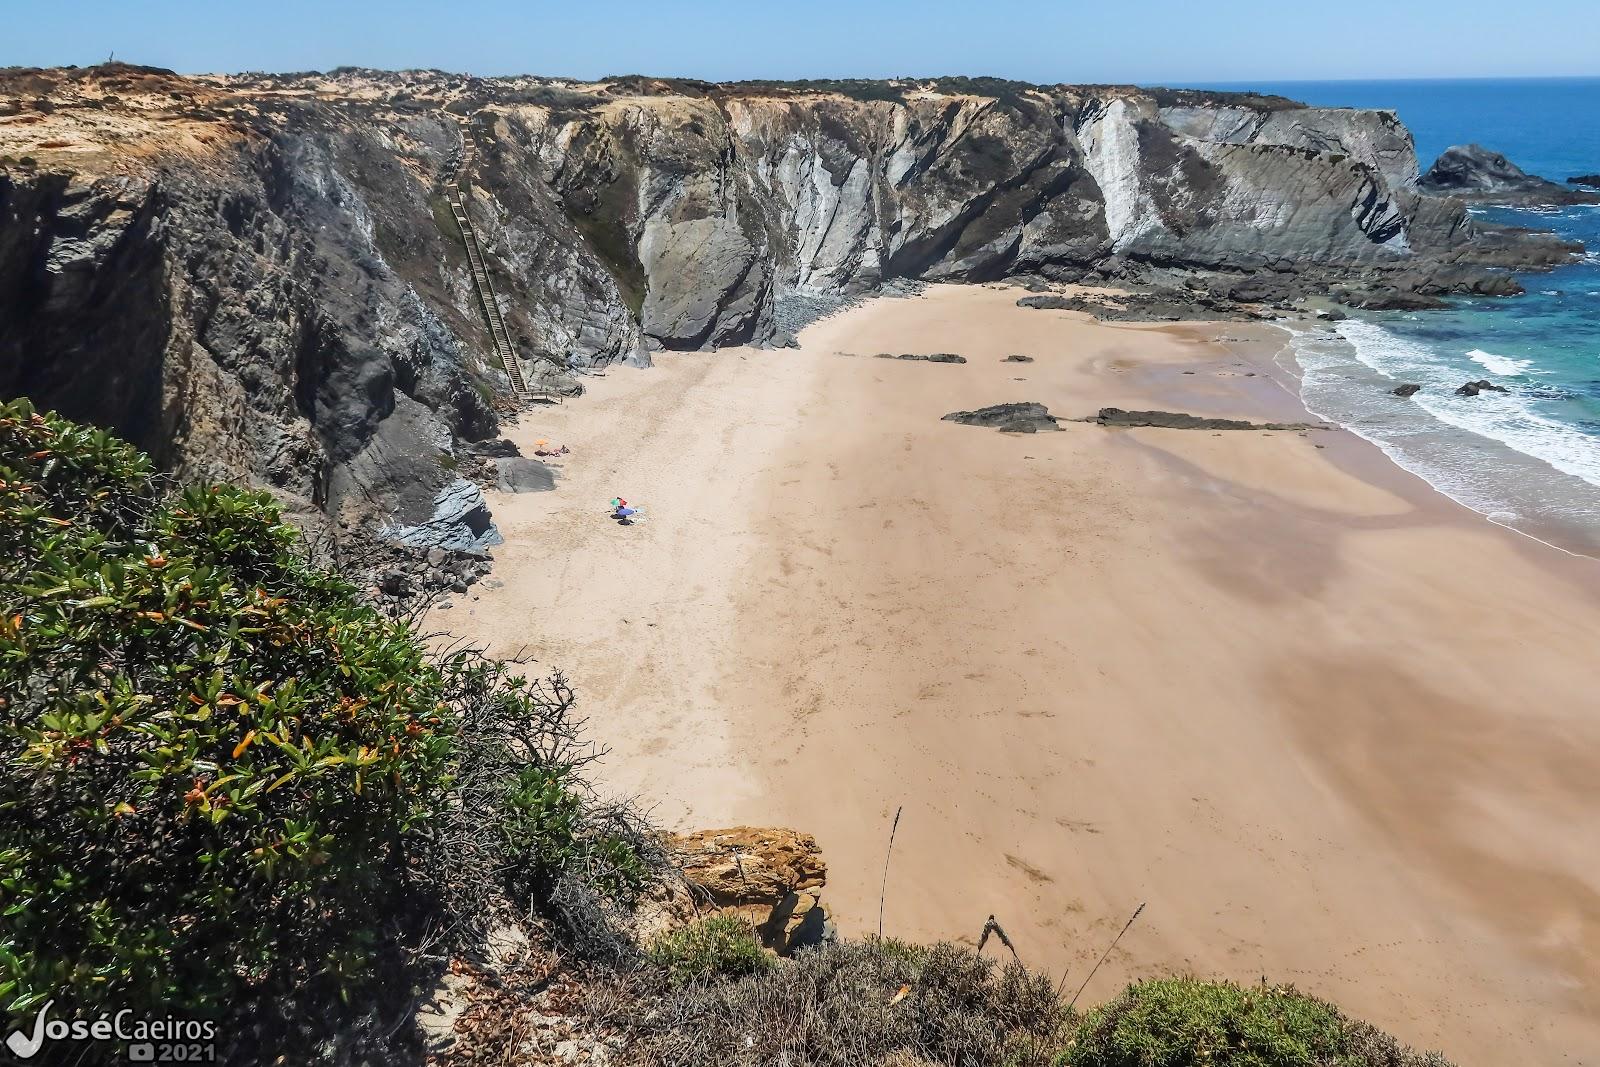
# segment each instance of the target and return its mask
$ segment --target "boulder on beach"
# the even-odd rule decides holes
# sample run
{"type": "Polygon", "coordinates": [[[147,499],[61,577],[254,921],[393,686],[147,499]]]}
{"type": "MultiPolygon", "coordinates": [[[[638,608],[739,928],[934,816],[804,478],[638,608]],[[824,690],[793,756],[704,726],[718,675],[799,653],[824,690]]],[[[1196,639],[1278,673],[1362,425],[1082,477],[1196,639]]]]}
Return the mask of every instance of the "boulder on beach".
{"type": "Polygon", "coordinates": [[[1015,302],[1018,307],[1047,310],[1079,310],[1082,306],[1082,300],[1057,294],[1047,294],[1021,298],[1015,302]]]}
{"type": "Polygon", "coordinates": [[[1455,390],[1456,395],[1467,396],[1477,396],[1482,392],[1489,391],[1505,393],[1510,392],[1507,388],[1493,383],[1485,379],[1474,381],[1469,381],[1455,390]]]}
{"type": "Polygon", "coordinates": [[[1045,405],[1034,402],[1015,402],[994,405],[970,411],[956,411],[942,417],[942,421],[950,421],[966,425],[987,427],[1010,433],[1030,433],[1056,431],[1060,429],[1055,417],[1050,415],[1045,405]]]}
{"type": "Polygon", "coordinates": [[[669,835],[664,842],[683,872],[683,884],[668,886],[661,911],[650,924],[668,930],[711,913],[734,915],[748,922],[764,946],[781,955],[831,939],[835,932],[820,894],[826,883],[827,865],[814,836],[789,829],[741,826],[669,835]]]}
{"type": "Polygon", "coordinates": [[[499,438],[470,443],[466,445],[466,450],[473,455],[486,458],[504,458],[517,457],[521,455],[519,448],[514,442],[504,438],[499,438]]]}
{"type": "Polygon", "coordinates": [[[499,489],[504,492],[517,493],[547,491],[555,489],[554,472],[545,464],[535,459],[520,457],[500,458],[495,461],[499,489]]]}
{"type": "Polygon", "coordinates": [[[458,477],[438,491],[433,498],[432,516],[417,524],[393,524],[382,528],[381,535],[386,539],[412,548],[450,550],[481,550],[504,542],[494,522],[480,486],[458,477]]]}
{"type": "Polygon", "coordinates": [[[1408,398],[1420,391],[1421,386],[1413,383],[1406,383],[1393,388],[1390,392],[1397,397],[1408,398]]]}

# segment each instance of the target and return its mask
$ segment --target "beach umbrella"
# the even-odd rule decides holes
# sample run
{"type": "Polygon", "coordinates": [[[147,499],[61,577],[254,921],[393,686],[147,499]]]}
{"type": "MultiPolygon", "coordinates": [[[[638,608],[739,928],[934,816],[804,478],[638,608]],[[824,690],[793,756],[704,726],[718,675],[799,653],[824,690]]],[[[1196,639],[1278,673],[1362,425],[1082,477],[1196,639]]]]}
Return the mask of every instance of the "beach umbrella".
{"type": "Polygon", "coordinates": [[[624,507],[619,507],[616,514],[620,517],[628,517],[637,514],[637,509],[635,509],[624,507]]]}
{"type": "Polygon", "coordinates": [[[536,447],[545,447],[548,443],[548,439],[542,439],[537,441],[536,442],[536,447]]]}

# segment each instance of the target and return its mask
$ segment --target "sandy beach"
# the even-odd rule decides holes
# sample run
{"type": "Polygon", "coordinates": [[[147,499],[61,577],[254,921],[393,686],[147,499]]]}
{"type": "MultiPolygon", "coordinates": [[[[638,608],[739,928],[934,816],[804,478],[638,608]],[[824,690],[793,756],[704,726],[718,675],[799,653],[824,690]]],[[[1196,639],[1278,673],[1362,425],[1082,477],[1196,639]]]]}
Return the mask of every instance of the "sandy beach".
{"type": "Polygon", "coordinates": [[[1028,399],[1073,418],[1109,405],[1278,421],[1307,419],[1274,356],[1286,336],[1266,325],[1101,325],[1075,313],[1018,309],[1016,288],[936,286],[919,298],[875,300],[808,328],[798,350],[657,353],[654,369],[615,368],[587,382],[587,396],[526,415],[510,433],[528,455],[539,438],[568,444],[554,493],[490,496],[504,544],[491,582],[436,617],[453,631],[567,671],[609,756],[599,772],[607,788],[645,798],[666,826],[791,825],[816,834],[831,865],[825,896],[844,934],[875,931],[889,822],[903,809],[884,901],[887,934],[974,940],[992,912],[1030,964],[1065,972],[1072,990],[1140,902],[1148,906],[1079,1002],[1098,1004],[1134,977],[1175,972],[1292,983],[1463,1065],[1600,1063],[1600,566],[1498,527],[1440,496],[1346,431],[1117,430],[1069,422],[1059,434],[1011,435],[939,421],[948,411],[1028,399]],[[877,353],[960,352],[966,365],[875,359],[877,353]],[[644,522],[623,528],[605,517],[616,495],[643,509],[644,522]]]}

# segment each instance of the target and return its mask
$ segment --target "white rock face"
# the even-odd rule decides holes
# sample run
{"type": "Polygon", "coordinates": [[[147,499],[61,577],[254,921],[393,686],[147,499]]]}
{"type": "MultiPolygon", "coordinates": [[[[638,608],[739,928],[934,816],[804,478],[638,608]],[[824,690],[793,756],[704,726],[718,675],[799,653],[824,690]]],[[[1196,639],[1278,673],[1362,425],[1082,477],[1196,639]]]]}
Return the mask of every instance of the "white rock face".
{"type": "Polygon", "coordinates": [[[1157,228],[1154,208],[1148,201],[1141,165],[1138,132],[1134,125],[1135,115],[1127,99],[1116,98],[1079,127],[1079,134],[1087,168],[1098,183],[1104,202],[1105,222],[1115,251],[1123,251],[1134,245],[1140,236],[1157,228]]]}
{"type": "Polygon", "coordinates": [[[771,186],[782,202],[793,206],[791,225],[795,236],[793,287],[800,292],[830,293],[876,282],[881,245],[871,210],[873,201],[868,161],[851,159],[841,181],[836,181],[815,146],[796,138],[772,176],[771,186]]]}

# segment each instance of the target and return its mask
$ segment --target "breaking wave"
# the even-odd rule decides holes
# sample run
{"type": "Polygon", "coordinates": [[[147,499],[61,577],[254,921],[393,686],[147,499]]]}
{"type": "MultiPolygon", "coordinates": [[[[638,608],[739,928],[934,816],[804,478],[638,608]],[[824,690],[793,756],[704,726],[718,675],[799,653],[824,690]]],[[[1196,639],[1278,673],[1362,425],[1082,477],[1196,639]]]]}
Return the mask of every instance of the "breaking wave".
{"type": "Polygon", "coordinates": [[[1507,376],[1519,376],[1533,367],[1532,360],[1513,358],[1475,349],[1467,353],[1468,358],[1484,367],[1492,373],[1507,376]]]}
{"type": "Polygon", "coordinates": [[[1342,425],[1377,445],[1399,465],[1426,480],[1442,493],[1508,526],[1550,518],[1600,524],[1600,437],[1537,410],[1540,402],[1555,391],[1531,377],[1533,362],[1476,350],[1450,354],[1367,321],[1352,319],[1339,323],[1335,331],[1298,332],[1290,348],[1299,373],[1303,401],[1312,413],[1342,425]],[[1472,363],[1508,380],[1509,393],[1487,392],[1468,398],[1454,392],[1474,371],[1472,363]],[[1420,385],[1422,389],[1407,401],[1389,392],[1402,382],[1420,385]]]}

